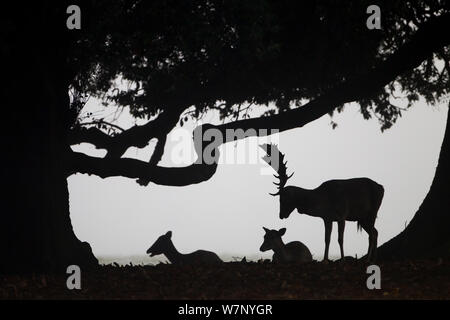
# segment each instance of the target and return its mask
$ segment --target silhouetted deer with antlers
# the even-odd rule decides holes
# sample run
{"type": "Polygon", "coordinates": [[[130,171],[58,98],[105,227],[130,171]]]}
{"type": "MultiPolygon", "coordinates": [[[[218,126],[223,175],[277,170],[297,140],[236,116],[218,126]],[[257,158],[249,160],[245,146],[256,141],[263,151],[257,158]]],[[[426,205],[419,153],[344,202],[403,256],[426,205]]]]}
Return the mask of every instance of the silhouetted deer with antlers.
{"type": "Polygon", "coordinates": [[[312,262],[312,256],[308,248],[302,243],[298,241],[295,241],[284,244],[282,237],[286,231],[286,227],[279,230],[271,230],[264,227],[263,228],[265,232],[264,241],[260,248],[260,251],[264,252],[269,250],[273,250],[274,252],[272,259],[273,263],[306,262],[312,262]]]}
{"type": "Polygon", "coordinates": [[[296,208],[299,213],[322,218],[325,226],[325,249],[324,260],[328,260],[329,243],[332,230],[332,224],[335,220],[338,224],[338,240],[340,247],[341,258],[344,259],[343,239],[345,226],[345,221],[357,221],[358,230],[363,229],[369,234],[369,246],[367,256],[367,260],[375,260],[376,254],[378,233],[374,226],[378,211],[384,195],[384,187],[368,178],[357,178],[342,180],[328,180],[315,189],[310,190],[294,186],[286,186],[287,181],[293,174],[287,176],[287,164],[284,160],[284,154],[280,152],[277,146],[265,144],[260,147],[265,150],[267,154],[263,159],[278,173],[274,176],[280,181],[274,184],[278,186],[278,192],[271,195],[280,197],[280,210],[279,215],[281,219],[287,218],[296,208]]]}
{"type": "Polygon", "coordinates": [[[202,250],[198,250],[194,252],[187,254],[182,254],[175,248],[171,239],[172,235],[172,231],[168,231],[167,233],[159,237],[156,241],[146,252],[148,254],[152,257],[156,255],[164,254],[167,258],[172,264],[217,264],[223,262],[215,253],[208,251],[202,250]]]}

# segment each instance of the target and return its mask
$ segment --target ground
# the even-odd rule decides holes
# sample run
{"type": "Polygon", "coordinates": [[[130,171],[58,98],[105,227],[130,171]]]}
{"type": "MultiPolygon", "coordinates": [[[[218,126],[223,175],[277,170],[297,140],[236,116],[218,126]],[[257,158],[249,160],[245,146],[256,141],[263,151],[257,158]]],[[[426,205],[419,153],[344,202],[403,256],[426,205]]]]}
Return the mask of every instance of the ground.
{"type": "Polygon", "coordinates": [[[450,299],[450,259],[437,259],[431,260],[392,262],[380,262],[381,278],[381,290],[367,290],[366,280],[370,275],[366,273],[367,264],[355,261],[337,262],[314,262],[302,265],[275,265],[271,263],[225,263],[217,267],[199,266],[179,266],[164,264],[143,267],[135,266],[116,267],[112,266],[102,266],[98,270],[81,272],[81,290],[68,290],[66,286],[67,275],[30,275],[26,276],[8,275],[0,275],[0,299],[446,299],[450,299]]]}

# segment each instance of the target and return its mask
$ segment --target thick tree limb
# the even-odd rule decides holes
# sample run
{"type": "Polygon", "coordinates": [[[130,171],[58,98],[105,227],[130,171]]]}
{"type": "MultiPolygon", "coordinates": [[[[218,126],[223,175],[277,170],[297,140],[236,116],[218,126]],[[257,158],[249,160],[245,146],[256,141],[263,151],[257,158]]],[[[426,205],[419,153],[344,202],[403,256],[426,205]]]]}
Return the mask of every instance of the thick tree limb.
{"type": "Polygon", "coordinates": [[[149,162],[150,165],[157,165],[161,159],[164,153],[164,149],[166,142],[167,139],[167,135],[163,135],[159,137],[158,136],[158,141],[155,147],[155,149],[153,153],[149,162]]]}
{"type": "MultiPolygon", "coordinates": [[[[272,116],[249,119],[232,122],[217,126],[209,125],[198,127],[195,131],[213,128],[221,132],[225,139],[227,130],[244,130],[247,134],[240,137],[228,137],[223,143],[250,136],[263,136],[271,133],[270,129],[276,129],[280,132],[303,126],[334,110],[337,106],[369,97],[400,75],[419,66],[426,59],[443,47],[450,44],[450,33],[444,31],[450,29],[450,14],[445,14],[426,23],[419,29],[409,42],[405,44],[394,54],[375,68],[364,73],[360,76],[346,81],[332,89],[327,93],[299,108],[272,116]]],[[[108,158],[102,159],[94,158],[79,154],[73,153],[74,162],[71,173],[76,172],[95,174],[101,177],[116,176],[122,176],[132,178],[140,178],[151,181],[157,184],[180,186],[207,181],[214,173],[218,164],[195,164],[182,168],[164,168],[137,160],[131,159],[114,159],[108,158]]],[[[149,139],[169,130],[177,123],[178,119],[163,120],[162,116],[144,126],[132,128],[121,134],[120,142],[114,141],[117,145],[118,155],[127,145],[144,146],[148,143],[149,139]]],[[[204,146],[199,146],[200,141],[195,141],[197,154],[201,153],[204,146]]]]}
{"type": "Polygon", "coordinates": [[[69,145],[73,145],[83,143],[88,143],[93,144],[96,148],[109,150],[114,143],[113,141],[113,137],[107,134],[96,128],[92,127],[91,128],[77,127],[71,131],[68,137],[68,141],[69,145]]]}
{"type": "MultiPolygon", "coordinates": [[[[166,143],[167,137],[167,135],[164,135],[159,137],[153,153],[149,161],[149,165],[151,166],[155,166],[158,164],[162,157],[164,153],[164,148],[166,143]]],[[[149,185],[147,184],[151,181],[149,179],[141,178],[137,179],[137,183],[144,186],[149,185]]]]}
{"type": "Polygon", "coordinates": [[[152,165],[143,161],[128,158],[110,159],[90,157],[82,153],[74,152],[70,152],[70,162],[73,168],[67,173],[70,175],[76,173],[81,173],[94,174],[102,178],[117,176],[121,176],[136,179],[142,179],[147,181],[151,181],[156,184],[171,186],[184,186],[199,183],[207,180],[213,176],[217,168],[217,164],[207,165],[209,164],[193,164],[187,167],[175,168],[168,168],[152,165]]]}

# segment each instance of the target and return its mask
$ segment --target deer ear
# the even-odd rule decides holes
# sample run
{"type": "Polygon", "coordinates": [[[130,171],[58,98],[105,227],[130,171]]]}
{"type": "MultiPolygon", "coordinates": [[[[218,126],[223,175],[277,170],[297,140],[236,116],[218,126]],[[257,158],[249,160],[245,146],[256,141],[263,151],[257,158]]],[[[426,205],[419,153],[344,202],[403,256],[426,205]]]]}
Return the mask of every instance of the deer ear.
{"type": "Polygon", "coordinates": [[[263,227],[263,229],[266,233],[270,232],[268,231],[270,230],[265,227],[263,227]]]}
{"type": "Polygon", "coordinates": [[[172,231],[168,231],[166,234],[167,237],[171,238],[172,236],[172,231]]]}
{"type": "Polygon", "coordinates": [[[283,236],[285,234],[286,230],[286,228],[281,228],[278,232],[280,236],[283,236]]]}

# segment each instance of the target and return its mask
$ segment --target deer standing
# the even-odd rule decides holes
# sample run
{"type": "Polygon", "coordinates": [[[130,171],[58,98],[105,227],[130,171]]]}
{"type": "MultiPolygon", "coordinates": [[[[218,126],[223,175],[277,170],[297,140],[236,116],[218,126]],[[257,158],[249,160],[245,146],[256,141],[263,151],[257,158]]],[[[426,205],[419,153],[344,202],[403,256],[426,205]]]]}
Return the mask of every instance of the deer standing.
{"type": "Polygon", "coordinates": [[[325,249],[324,260],[328,260],[329,245],[333,222],[338,222],[338,240],[342,259],[344,258],[343,239],[346,221],[356,221],[358,230],[363,229],[369,234],[369,246],[367,256],[367,260],[375,260],[376,254],[378,233],[374,225],[384,194],[384,187],[368,178],[357,178],[342,180],[328,180],[315,189],[310,190],[294,186],[286,186],[287,181],[293,174],[287,176],[287,164],[284,160],[284,154],[279,151],[277,145],[261,145],[268,155],[263,158],[279,175],[273,175],[280,181],[274,184],[278,186],[278,192],[271,195],[280,197],[280,219],[286,219],[296,208],[299,213],[322,218],[325,226],[325,249]]]}
{"type": "Polygon", "coordinates": [[[295,241],[284,244],[282,237],[286,231],[286,227],[279,230],[270,230],[264,227],[263,228],[265,232],[264,241],[259,250],[263,252],[270,250],[274,250],[274,254],[271,260],[276,263],[302,262],[312,262],[312,256],[308,248],[302,243],[298,241],[295,241]]]}
{"type": "Polygon", "coordinates": [[[172,231],[168,231],[167,233],[159,237],[156,241],[146,252],[148,254],[152,257],[156,255],[164,254],[167,258],[172,264],[217,264],[223,262],[215,253],[208,251],[202,250],[198,250],[194,252],[187,254],[182,254],[175,248],[171,239],[172,235],[172,231]]]}

